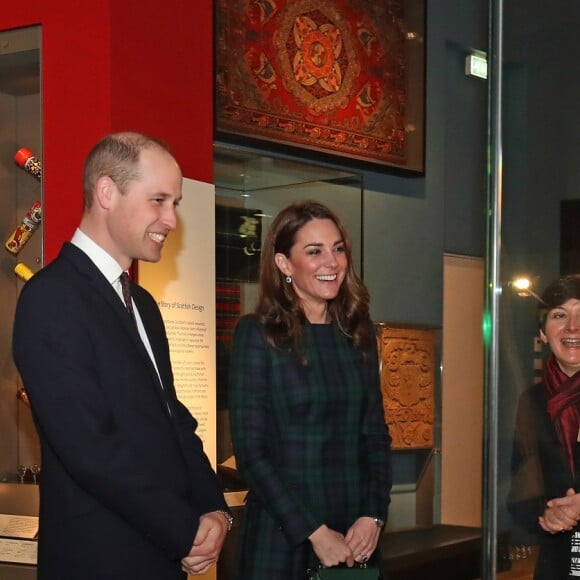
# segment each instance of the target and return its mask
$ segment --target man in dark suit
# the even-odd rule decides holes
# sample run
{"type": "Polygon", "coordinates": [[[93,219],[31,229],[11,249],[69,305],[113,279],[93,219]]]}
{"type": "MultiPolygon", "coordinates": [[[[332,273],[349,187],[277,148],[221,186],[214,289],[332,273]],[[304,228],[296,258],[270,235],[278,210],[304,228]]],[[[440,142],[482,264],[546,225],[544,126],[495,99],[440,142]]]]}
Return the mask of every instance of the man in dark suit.
{"type": "Polygon", "coordinates": [[[176,397],[165,329],[157,304],[149,293],[131,281],[132,298],[123,294],[122,279],[134,260],[159,261],[165,237],[176,227],[176,207],[181,199],[182,177],[179,167],[164,145],[139,133],[120,133],[106,137],[93,148],[84,166],[84,208],[82,220],[70,243],[65,243],[58,257],[25,284],[17,306],[13,340],[14,357],[30,399],[42,447],[42,468],[38,570],[38,580],[168,580],[205,572],[216,560],[232,522],[214,473],[195,432],[198,423],[176,397]]]}

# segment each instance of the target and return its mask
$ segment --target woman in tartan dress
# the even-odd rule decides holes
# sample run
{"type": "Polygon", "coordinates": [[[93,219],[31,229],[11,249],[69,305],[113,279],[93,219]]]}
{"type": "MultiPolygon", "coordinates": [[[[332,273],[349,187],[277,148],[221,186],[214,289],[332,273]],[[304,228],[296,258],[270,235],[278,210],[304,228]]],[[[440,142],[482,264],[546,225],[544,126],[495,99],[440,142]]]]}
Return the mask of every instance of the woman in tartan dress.
{"type": "Polygon", "coordinates": [[[372,556],[387,515],[391,484],[390,439],[384,417],[379,377],[375,332],[369,316],[368,292],[352,267],[350,238],[340,220],[330,209],[316,202],[300,202],[285,208],[274,220],[262,248],[259,301],[255,314],[240,319],[235,332],[230,375],[230,416],[237,467],[250,486],[241,529],[237,580],[304,580],[308,568],[365,562],[372,556]]]}

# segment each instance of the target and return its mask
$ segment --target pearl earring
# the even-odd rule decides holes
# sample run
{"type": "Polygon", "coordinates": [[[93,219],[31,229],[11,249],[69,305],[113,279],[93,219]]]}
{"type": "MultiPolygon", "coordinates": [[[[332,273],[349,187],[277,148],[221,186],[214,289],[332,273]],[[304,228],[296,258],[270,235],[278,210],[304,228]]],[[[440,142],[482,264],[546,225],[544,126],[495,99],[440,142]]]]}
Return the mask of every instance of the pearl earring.
{"type": "Polygon", "coordinates": [[[285,278],[286,283],[289,284],[292,282],[292,277],[289,275],[288,274],[285,278]]]}

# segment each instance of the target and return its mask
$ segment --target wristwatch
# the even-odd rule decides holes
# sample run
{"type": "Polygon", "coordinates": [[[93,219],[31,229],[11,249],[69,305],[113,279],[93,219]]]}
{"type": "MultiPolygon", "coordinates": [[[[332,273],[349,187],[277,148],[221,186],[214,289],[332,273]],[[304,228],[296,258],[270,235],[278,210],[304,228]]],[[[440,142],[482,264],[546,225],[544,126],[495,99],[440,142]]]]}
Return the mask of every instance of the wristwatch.
{"type": "Polygon", "coordinates": [[[232,528],[234,521],[234,519],[232,515],[228,512],[224,510],[215,510],[214,514],[215,513],[221,514],[226,518],[227,522],[227,531],[229,532],[232,528]]]}
{"type": "Polygon", "coordinates": [[[385,526],[385,522],[381,519],[377,517],[372,517],[372,519],[378,528],[381,529],[385,526]]]}

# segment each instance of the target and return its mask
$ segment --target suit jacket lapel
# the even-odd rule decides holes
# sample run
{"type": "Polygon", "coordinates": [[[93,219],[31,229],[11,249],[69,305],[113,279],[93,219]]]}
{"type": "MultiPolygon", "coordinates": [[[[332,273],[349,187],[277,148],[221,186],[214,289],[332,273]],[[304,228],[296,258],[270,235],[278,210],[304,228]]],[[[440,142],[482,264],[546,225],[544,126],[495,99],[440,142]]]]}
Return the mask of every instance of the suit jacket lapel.
{"type": "Polygon", "coordinates": [[[145,291],[141,287],[137,286],[133,294],[133,298],[146,331],[157,366],[164,387],[168,387],[172,382],[172,378],[171,365],[169,357],[167,338],[163,330],[163,323],[158,310],[152,311],[150,300],[144,300],[140,294],[145,291]]]}
{"type": "MultiPolygon", "coordinates": [[[[87,281],[94,289],[108,303],[118,316],[122,325],[130,336],[150,371],[156,383],[159,384],[159,377],[145,347],[134,322],[129,315],[125,306],[116,291],[102,273],[85,253],[74,245],[66,242],[61,251],[62,256],[74,264],[78,271],[86,277],[87,281]]],[[[160,365],[160,356],[156,355],[158,351],[151,337],[156,334],[149,331],[150,325],[142,317],[163,382],[165,386],[166,379],[160,368],[167,365],[160,365]]],[[[136,300],[139,313],[143,317],[142,308],[136,300]]]]}

